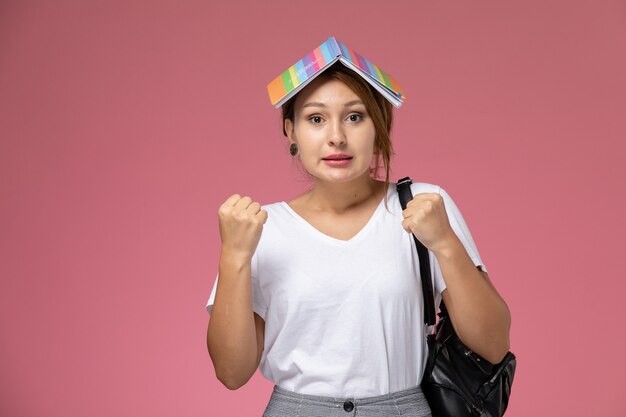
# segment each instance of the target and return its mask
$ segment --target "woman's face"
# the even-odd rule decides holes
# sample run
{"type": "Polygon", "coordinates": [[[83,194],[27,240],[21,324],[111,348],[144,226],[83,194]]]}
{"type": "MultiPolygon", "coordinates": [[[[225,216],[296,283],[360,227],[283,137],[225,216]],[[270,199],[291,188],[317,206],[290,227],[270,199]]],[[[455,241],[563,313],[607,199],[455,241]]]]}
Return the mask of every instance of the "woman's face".
{"type": "Polygon", "coordinates": [[[294,122],[285,119],[285,129],[291,142],[297,143],[302,164],[311,175],[319,180],[333,182],[346,182],[370,174],[369,170],[374,154],[374,147],[376,134],[374,124],[360,98],[343,82],[333,79],[316,79],[298,94],[295,105],[294,122]],[[343,154],[339,157],[349,159],[337,160],[337,154],[343,154]]]}

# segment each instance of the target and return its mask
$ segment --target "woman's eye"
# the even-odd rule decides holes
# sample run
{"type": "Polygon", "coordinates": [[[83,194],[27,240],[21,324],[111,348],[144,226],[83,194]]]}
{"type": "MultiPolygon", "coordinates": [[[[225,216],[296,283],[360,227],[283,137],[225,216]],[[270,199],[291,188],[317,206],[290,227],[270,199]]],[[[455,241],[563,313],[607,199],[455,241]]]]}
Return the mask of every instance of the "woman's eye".
{"type": "MultiPolygon", "coordinates": [[[[355,113],[348,116],[349,120],[353,122],[357,122],[363,119],[363,115],[359,113],[355,113]]],[[[322,123],[323,119],[321,116],[310,116],[308,119],[314,124],[318,124],[322,123]]]]}

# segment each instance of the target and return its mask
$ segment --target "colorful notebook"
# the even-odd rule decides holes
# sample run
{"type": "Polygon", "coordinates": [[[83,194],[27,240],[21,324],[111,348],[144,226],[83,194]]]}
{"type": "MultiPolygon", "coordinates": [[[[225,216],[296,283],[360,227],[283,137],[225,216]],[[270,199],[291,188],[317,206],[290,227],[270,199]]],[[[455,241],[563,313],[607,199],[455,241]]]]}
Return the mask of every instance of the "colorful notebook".
{"type": "Polygon", "coordinates": [[[373,63],[349,48],[332,36],[322,44],[286,70],[269,83],[267,87],[271,102],[276,109],[286,102],[315,78],[338,60],[343,64],[360,75],[376,89],[395,106],[399,108],[407,97],[396,80],[373,63]]]}

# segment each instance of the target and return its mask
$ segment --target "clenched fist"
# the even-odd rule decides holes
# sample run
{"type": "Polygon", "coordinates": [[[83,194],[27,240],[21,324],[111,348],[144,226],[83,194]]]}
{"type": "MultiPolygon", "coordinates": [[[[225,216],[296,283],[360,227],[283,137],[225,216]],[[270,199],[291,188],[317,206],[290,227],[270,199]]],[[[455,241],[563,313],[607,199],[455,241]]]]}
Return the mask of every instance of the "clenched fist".
{"type": "Polygon", "coordinates": [[[233,255],[251,259],[255,251],[261,236],[263,226],[268,218],[268,212],[261,209],[261,205],[257,202],[253,202],[251,198],[247,196],[242,197],[238,194],[234,194],[227,199],[220,207],[218,213],[220,234],[222,242],[222,252],[226,251],[233,255]]]}
{"type": "Polygon", "coordinates": [[[444,203],[443,198],[439,193],[418,193],[407,204],[406,208],[402,213],[403,218],[402,225],[407,232],[413,233],[418,240],[431,252],[436,253],[456,236],[449,222],[444,203]]]}

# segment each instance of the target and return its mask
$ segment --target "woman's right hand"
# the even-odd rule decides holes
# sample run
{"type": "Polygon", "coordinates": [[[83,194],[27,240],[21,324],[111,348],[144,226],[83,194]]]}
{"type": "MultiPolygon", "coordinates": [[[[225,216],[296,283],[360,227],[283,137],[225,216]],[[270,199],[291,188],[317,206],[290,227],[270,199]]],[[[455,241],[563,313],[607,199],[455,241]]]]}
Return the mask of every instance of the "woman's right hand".
{"type": "Polygon", "coordinates": [[[257,202],[253,202],[251,198],[247,196],[242,197],[238,194],[234,194],[227,199],[220,207],[218,213],[220,234],[222,242],[222,252],[226,252],[234,256],[242,257],[248,260],[252,258],[260,239],[263,227],[268,217],[267,211],[261,209],[261,205],[257,202]]]}

